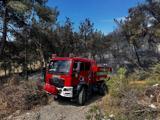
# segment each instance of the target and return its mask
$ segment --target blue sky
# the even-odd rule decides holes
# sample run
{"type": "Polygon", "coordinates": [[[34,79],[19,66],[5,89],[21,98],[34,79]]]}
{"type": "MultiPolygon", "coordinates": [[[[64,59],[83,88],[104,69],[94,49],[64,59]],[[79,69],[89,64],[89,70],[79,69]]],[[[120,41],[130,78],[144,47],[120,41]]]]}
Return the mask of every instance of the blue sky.
{"type": "Polygon", "coordinates": [[[66,17],[72,18],[71,19],[74,24],[75,31],[76,29],[77,31],[80,22],[84,21],[85,18],[89,18],[93,23],[94,21],[94,27],[106,34],[113,31],[116,27],[116,25],[113,20],[114,18],[119,19],[123,19],[128,13],[128,9],[135,6],[139,3],[141,3],[145,1],[143,0],[49,0],[47,4],[51,7],[58,7],[59,12],[60,10],[60,16],[59,14],[58,20],[60,23],[64,23],[66,17]]]}

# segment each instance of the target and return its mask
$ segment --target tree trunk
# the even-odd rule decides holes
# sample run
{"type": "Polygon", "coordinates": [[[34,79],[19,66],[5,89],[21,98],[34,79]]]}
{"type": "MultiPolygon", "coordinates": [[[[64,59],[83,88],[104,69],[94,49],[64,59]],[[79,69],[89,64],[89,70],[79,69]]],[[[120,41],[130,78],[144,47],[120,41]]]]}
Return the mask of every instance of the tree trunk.
{"type": "MultiPolygon", "coordinates": [[[[3,54],[5,46],[7,35],[7,28],[8,20],[7,15],[8,17],[8,11],[6,7],[5,10],[5,11],[3,19],[3,30],[1,43],[0,48],[0,56],[3,54]]],[[[4,0],[4,5],[6,5],[5,1],[4,0]]]]}
{"type": "Polygon", "coordinates": [[[41,70],[44,66],[45,68],[45,60],[44,55],[42,49],[39,49],[40,58],[41,64],[41,70]]]}
{"type": "Polygon", "coordinates": [[[7,75],[7,69],[6,62],[4,62],[5,66],[4,68],[5,74],[5,78],[7,75]]]}
{"type": "Polygon", "coordinates": [[[32,68],[32,63],[31,62],[29,63],[30,71],[34,70],[32,68]]]}
{"type": "Polygon", "coordinates": [[[102,57],[100,53],[99,55],[100,61],[98,62],[102,63],[102,57]]]}
{"type": "Polygon", "coordinates": [[[9,71],[8,75],[11,76],[12,72],[12,65],[10,61],[8,65],[10,65],[8,67],[8,71],[9,71]]]}
{"type": "Polygon", "coordinates": [[[139,66],[142,67],[142,66],[138,52],[136,47],[136,43],[134,41],[133,46],[137,60],[139,66]]]}
{"type": "Polygon", "coordinates": [[[4,72],[5,70],[5,78],[7,75],[7,70],[5,68],[4,72]]]}
{"type": "Polygon", "coordinates": [[[138,68],[139,67],[143,67],[142,66],[139,55],[137,51],[136,46],[137,46],[135,40],[132,44],[134,48],[134,52],[133,49],[130,48],[132,48],[129,40],[130,38],[125,32],[124,34],[125,36],[130,49],[131,53],[133,52],[134,55],[135,53],[138,63],[131,59],[133,64],[136,64],[138,68]]]}

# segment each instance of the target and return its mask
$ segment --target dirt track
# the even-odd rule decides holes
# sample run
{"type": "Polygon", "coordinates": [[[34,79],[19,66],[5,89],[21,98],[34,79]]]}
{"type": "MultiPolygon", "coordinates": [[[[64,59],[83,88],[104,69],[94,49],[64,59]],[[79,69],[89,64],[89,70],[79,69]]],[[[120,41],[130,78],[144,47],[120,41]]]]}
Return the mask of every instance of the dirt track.
{"type": "Polygon", "coordinates": [[[93,99],[88,102],[85,106],[79,106],[75,103],[67,100],[54,101],[54,100],[48,105],[41,107],[35,110],[29,111],[21,115],[14,117],[11,116],[7,117],[7,120],[85,120],[86,118],[87,113],[90,108],[95,105],[100,103],[102,99],[98,95],[97,97],[93,97],[93,99]]]}

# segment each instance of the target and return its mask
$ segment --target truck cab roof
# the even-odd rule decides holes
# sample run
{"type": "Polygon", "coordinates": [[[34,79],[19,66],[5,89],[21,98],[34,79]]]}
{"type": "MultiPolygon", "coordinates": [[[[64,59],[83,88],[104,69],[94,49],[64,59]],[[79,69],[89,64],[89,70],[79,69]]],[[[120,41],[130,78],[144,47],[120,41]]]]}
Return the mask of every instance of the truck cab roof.
{"type": "Polygon", "coordinates": [[[50,59],[53,60],[73,60],[74,61],[75,60],[85,62],[89,62],[96,63],[94,60],[85,58],[75,57],[57,57],[50,59]]]}

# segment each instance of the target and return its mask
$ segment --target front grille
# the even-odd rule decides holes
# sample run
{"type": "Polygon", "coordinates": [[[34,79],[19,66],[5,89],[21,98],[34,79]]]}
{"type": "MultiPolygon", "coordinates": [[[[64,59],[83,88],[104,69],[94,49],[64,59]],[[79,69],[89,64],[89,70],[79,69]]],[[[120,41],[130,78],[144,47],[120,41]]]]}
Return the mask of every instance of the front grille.
{"type": "Polygon", "coordinates": [[[65,80],[55,77],[53,78],[52,78],[49,80],[50,84],[56,86],[54,87],[63,88],[64,86],[64,81],[65,80]]]}

